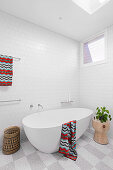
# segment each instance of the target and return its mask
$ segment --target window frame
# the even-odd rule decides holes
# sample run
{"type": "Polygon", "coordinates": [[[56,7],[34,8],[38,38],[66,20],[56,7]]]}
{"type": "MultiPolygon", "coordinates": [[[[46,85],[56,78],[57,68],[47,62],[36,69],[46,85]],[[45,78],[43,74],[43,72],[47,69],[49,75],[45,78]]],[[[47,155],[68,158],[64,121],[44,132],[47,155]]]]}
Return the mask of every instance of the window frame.
{"type": "Polygon", "coordinates": [[[107,50],[106,46],[107,48],[106,35],[106,31],[104,31],[100,33],[93,36],[88,39],[83,41],[81,44],[81,51],[80,49],[81,53],[80,55],[81,57],[81,62],[80,63],[81,67],[96,66],[94,65],[105,64],[107,63],[107,57],[106,52],[107,54],[106,48],[107,50]],[[90,63],[84,63],[84,51],[83,53],[84,48],[84,44],[95,39],[100,36],[101,36],[104,35],[105,42],[105,46],[104,51],[105,49],[104,53],[105,51],[105,59],[101,61],[94,62],[90,63]]]}

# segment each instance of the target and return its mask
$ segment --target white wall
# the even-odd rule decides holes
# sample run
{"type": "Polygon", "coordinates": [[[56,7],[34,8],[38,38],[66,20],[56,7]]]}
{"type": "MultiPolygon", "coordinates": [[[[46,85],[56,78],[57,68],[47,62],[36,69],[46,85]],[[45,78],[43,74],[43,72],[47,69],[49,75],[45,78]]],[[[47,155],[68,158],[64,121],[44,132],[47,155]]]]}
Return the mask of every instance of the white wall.
{"type": "MultiPolygon", "coordinates": [[[[107,107],[112,115],[113,118],[113,27],[108,27],[105,32],[107,44],[106,49],[107,63],[93,66],[85,67],[81,67],[80,70],[80,106],[83,107],[87,107],[93,109],[95,112],[96,107],[99,106],[107,106],[107,107]]],[[[113,120],[111,123],[111,128],[109,132],[109,135],[113,137],[113,120]]]]}
{"type": "MultiPolygon", "coordinates": [[[[44,109],[53,108],[59,108],[61,101],[67,100],[69,93],[72,100],[79,101],[79,43],[75,41],[49,31],[37,26],[14,17],[1,12],[0,13],[0,54],[12,55],[12,56],[21,58],[21,61],[14,61],[14,66],[13,87],[0,87],[0,100],[5,100],[22,99],[22,101],[17,103],[11,103],[8,105],[4,103],[2,106],[0,103],[0,144],[1,146],[2,137],[4,128],[5,128],[11,125],[16,125],[21,126],[21,121],[23,117],[29,114],[36,112],[38,108],[38,102],[44,106],[44,109]],[[29,107],[30,103],[34,105],[34,108],[30,109],[29,107]]],[[[78,106],[79,102],[74,105],[78,106]]]]}

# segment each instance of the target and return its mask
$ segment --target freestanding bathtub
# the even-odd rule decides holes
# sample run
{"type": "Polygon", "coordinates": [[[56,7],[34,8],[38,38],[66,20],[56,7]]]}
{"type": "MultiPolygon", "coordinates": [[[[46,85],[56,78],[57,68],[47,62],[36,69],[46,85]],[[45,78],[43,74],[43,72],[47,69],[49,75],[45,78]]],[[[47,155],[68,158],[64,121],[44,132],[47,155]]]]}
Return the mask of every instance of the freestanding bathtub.
{"type": "Polygon", "coordinates": [[[89,123],[93,113],[93,111],[88,109],[82,108],[68,108],[64,109],[59,109],[46,111],[35,113],[24,118],[23,118],[22,122],[24,127],[25,132],[28,138],[32,145],[38,149],[39,151],[47,153],[53,153],[58,151],[59,147],[61,134],[62,124],[68,122],[72,120],[76,120],[77,121],[76,130],[76,139],[80,139],[78,138],[85,132],[88,127],[89,123]]]}

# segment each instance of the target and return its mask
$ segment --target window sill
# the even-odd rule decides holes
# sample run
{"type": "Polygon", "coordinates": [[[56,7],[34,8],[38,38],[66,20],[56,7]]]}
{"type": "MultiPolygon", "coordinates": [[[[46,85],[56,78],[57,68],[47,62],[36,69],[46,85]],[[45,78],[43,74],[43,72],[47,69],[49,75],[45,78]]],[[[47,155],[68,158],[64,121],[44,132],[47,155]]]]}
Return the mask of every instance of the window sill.
{"type": "Polygon", "coordinates": [[[107,60],[103,60],[103,61],[91,63],[84,64],[82,63],[80,67],[88,67],[100,65],[105,64],[107,64],[107,60]]]}

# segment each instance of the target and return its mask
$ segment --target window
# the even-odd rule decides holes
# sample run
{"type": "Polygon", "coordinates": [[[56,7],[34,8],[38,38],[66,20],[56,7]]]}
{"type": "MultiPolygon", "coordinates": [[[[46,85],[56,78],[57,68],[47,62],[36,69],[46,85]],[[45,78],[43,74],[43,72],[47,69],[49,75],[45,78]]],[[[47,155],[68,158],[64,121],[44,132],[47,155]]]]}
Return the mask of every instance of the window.
{"type": "Polygon", "coordinates": [[[99,36],[94,39],[83,44],[83,62],[84,64],[101,62],[105,60],[105,39],[104,35],[100,35],[102,36],[99,36]]]}

